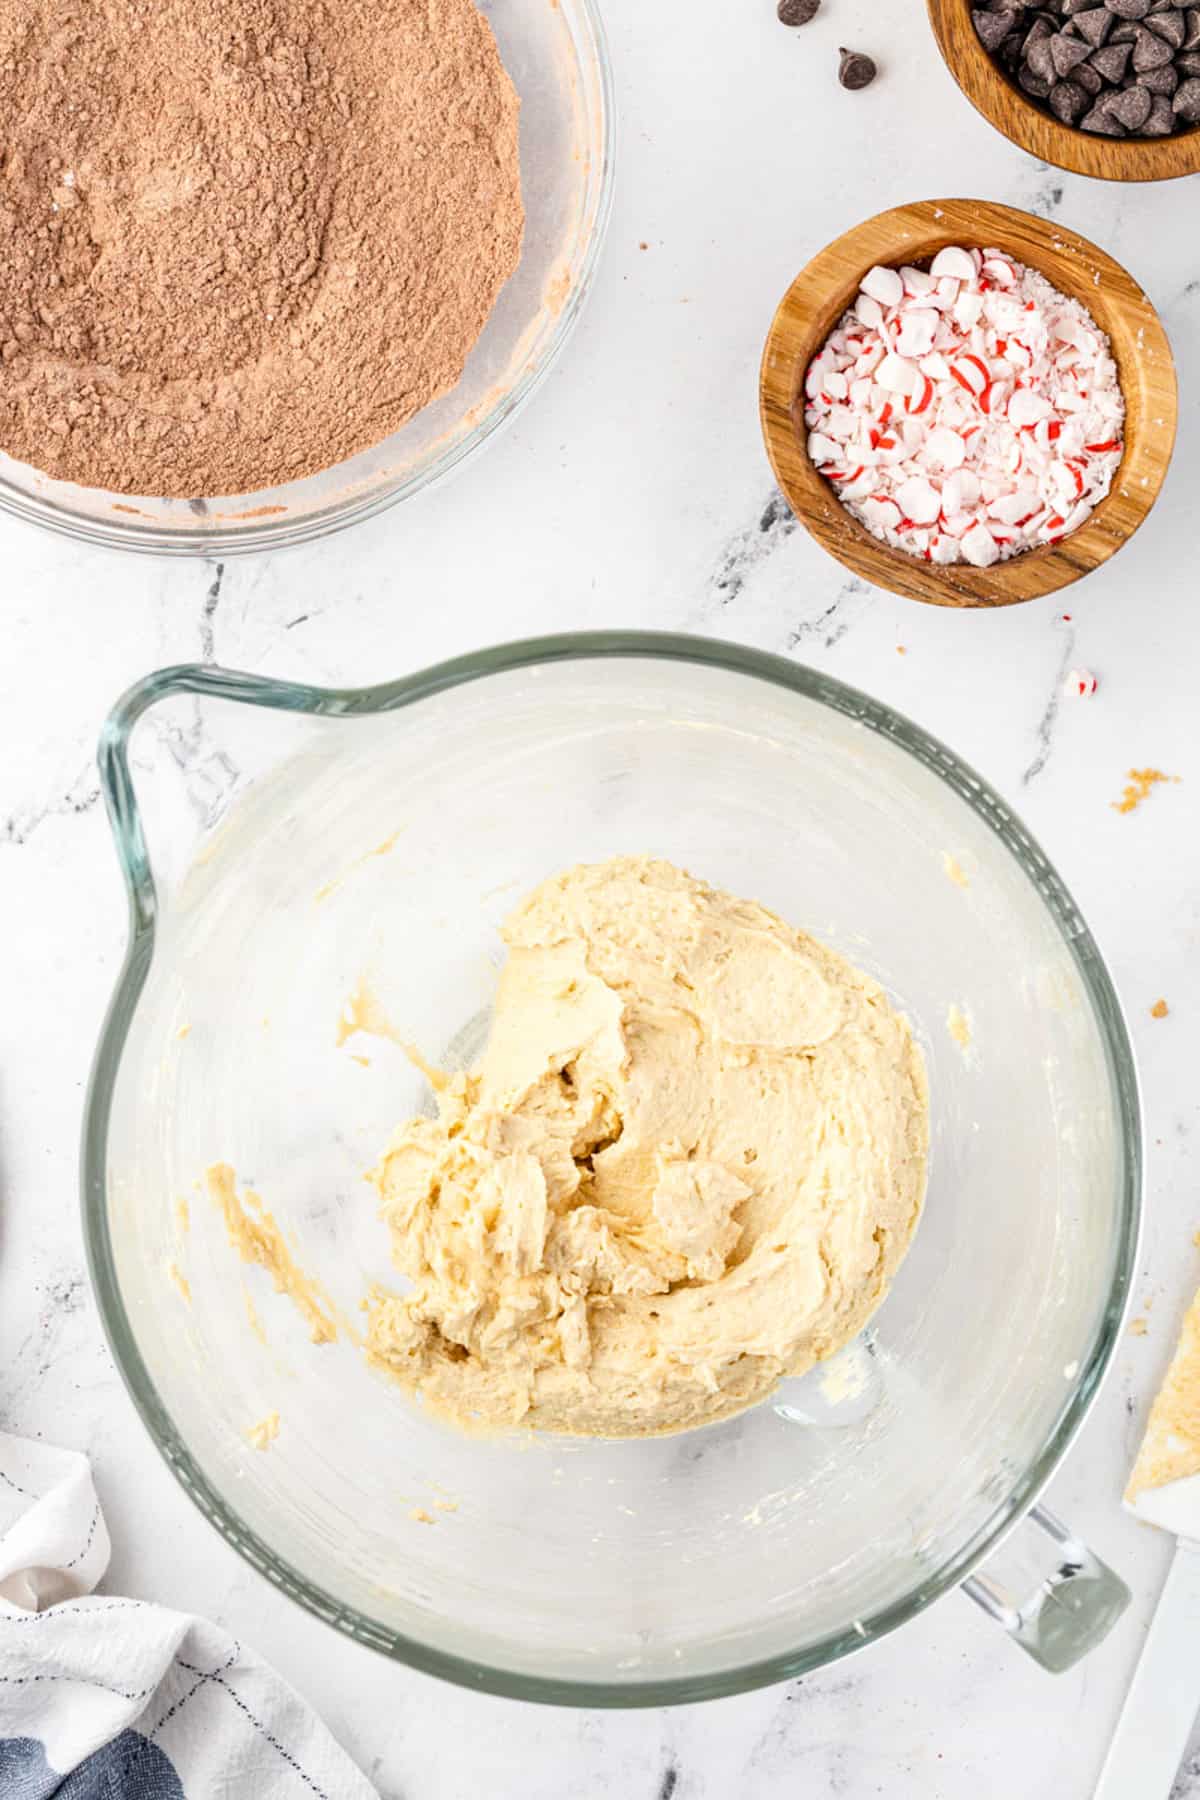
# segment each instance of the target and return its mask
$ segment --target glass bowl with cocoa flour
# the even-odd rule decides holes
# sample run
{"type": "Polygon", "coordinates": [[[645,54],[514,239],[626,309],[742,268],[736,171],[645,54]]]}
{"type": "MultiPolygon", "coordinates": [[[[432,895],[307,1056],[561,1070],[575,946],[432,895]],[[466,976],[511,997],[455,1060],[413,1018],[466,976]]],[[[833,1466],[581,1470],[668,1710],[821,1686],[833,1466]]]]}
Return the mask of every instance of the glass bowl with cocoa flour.
{"type": "MultiPolygon", "coordinates": [[[[314,539],[366,518],[438,481],[475,454],[522,405],[554,362],[578,317],[598,259],[611,202],[613,103],[608,53],[595,0],[481,0],[480,9],[520,103],[518,133],[523,230],[519,253],[453,386],[434,375],[435,396],[394,429],[388,429],[411,369],[380,366],[378,392],[383,429],[377,442],[346,455],[352,395],[342,407],[336,362],[323,368],[319,334],[304,346],[332,419],[329,465],[268,486],[255,478],[229,494],[207,491],[164,498],[132,491],[123,476],[89,486],[34,467],[46,443],[45,464],[62,470],[61,434],[80,430],[78,395],[65,391],[60,417],[47,405],[45,432],[13,432],[0,452],[0,510],[89,542],[156,553],[223,554],[277,548],[314,539]]],[[[287,308],[287,254],[303,275],[303,232],[319,253],[321,223],[288,210],[286,165],[279,158],[280,109],[296,103],[296,154],[313,180],[301,88],[323,80],[320,45],[264,36],[255,0],[205,0],[224,78],[243,83],[251,187],[230,270],[220,272],[225,303],[207,316],[237,354],[258,305],[273,307],[272,286],[259,272],[284,244],[282,303],[287,308]],[[279,201],[284,225],[265,242],[262,219],[279,201]],[[265,209],[254,188],[271,182],[265,209]]],[[[237,182],[246,166],[203,93],[203,62],[197,92],[179,99],[188,117],[147,120],[144,147],[137,128],[124,167],[105,190],[159,216],[145,231],[144,294],[185,296],[209,275],[206,244],[181,244],[221,177],[237,182]]],[[[394,118],[403,157],[351,209],[351,238],[297,317],[300,333],[334,303],[346,311],[343,341],[353,348],[357,285],[379,235],[378,226],[415,205],[412,156],[435,155],[490,159],[477,122],[453,86],[431,88],[427,118],[412,118],[392,71],[384,67],[370,101],[394,118]]],[[[35,300],[24,315],[0,294],[0,388],[19,389],[31,349],[49,352],[36,359],[37,380],[53,385],[58,350],[77,364],[89,361],[86,324],[81,348],[65,293],[89,271],[66,260],[66,275],[50,274],[44,311],[35,300]]],[[[47,158],[39,144],[55,141],[52,120],[23,161],[25,222],[35,236],[40,208],[59,244],[66,244],[88,171],[75,168],[69,144],[47,158]]],[[[100,264],[112,252],[102,207],[95,204],[78,240],[81,255],[100,264]]],[[[165,380],[175,377],[187,352],[188,299],[170,301],[179,320],[178,346],[166,339],[165,380]]],[[[439,254],[388,272],[391,288],[437,282],[439,254]]],[[[343,211],[358,173],[344,161],[326,171],[343,211]]],[[[112,368],[107,343],[93,354],[101,392],[112,368]]],[[[129,355],[137,358],[137,318],[124,333],[129,355]]],[[[369,18],[375,0],[355,0],[350,12],[369,18]]],[[[456,275],[442,270],[441,281],[453,304],[456,275]]],[[[287,355],[288,335],[276,333],[276,345],[287,355]]],[[[475,279],[468,246],[464,280],[475,279]]],[[[314,464],[311,421],[305,455],[314,464]]],[[[253,392],[242,412],[253,423],[253,392]]]]}

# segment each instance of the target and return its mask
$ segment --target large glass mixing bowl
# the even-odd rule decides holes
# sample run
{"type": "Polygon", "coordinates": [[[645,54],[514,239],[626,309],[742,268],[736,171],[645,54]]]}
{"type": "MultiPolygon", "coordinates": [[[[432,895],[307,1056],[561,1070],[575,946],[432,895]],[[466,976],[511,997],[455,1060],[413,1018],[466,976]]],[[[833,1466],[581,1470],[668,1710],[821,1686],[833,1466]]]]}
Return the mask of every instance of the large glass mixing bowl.
{"type": "MultiPolygon", "coordinates": [[[[115,1357],[158,1447],[207,1517],[271,1580],[339,1629],[399,1659],[490,1690],[588,1705],[697,1699],[809,1670],[891,1630],[972,1571],[1032,1505],[1091,1402],[1118,1331],[1135,1256],[1140,1160],[1136,1086],[1126,1030],[1095,943],[1047,859],[1001,800],[948,750],[882,705],[795,663],[704,640],[633,634],[566,637],[494,649],[373,690],[326,691],[195,667],[161,671],[127,693],[104,730],[101,770],[132,906],[131,944],[98,1054],[86,1121],[84,1206],[93,1277],[115,1357]],[[913,1021],[929,1063],[934,1134],[926,1214],[893,1289],[863,1339],[745,1415],[686,1435],[637,1442],[469,1436],[432,1420],[366,1362],[352,1335],[366,1288],[396,1280],[364,1174],[398,1121],[430,1106],[426,1086],[395,1040],[338,1029],[351,994],[435,1062],[469,1060],[483,1039],[501,948],[496,928],[516,899],[553,870],[627,851],[663,856],[814,931],[877,977],[913,1021]],[[286,1228],[298,1265],[322,1278],[344,1321],[338,1342],[319,1346],[264,1271],[238,1262],[200,1176],[218,1158],[232,1164],[286,1228]],[[267,1452],[251,1448],[247,1429],[273,1411],[281,1429],[267,1452]]],[[[1121,1585],[1051,1521],[1057,1567],[1028,1606],[985,1570],[971,1588],[1048,1666],[1065,1666],[1121,1606],[1121,1585]]]]}
{"type": "Polygon", "coordinates": [[[551,367],[573,328],[591,284],[609,215],[612,194],[614,107],[611,68],[596,0],[482,0],[482,6],[521,101],[520,156],[526,227],[519,267],[505,286],[455,388],[425,408],[380,444],[311,477],[249,494],[168,499],[122,495],[58,481],[0,452],[0,510],[87,541],[162,554],[229,554],[282,547],[318,538],[372,515],[437,481],[478,451],[514,415],[551,367]]]}

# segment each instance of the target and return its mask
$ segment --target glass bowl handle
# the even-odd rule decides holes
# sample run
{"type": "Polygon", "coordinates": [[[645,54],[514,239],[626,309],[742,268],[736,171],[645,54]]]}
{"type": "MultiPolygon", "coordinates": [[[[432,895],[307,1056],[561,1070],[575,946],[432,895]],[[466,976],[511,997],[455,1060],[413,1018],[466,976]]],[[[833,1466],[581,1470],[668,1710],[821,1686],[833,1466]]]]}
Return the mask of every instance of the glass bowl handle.
{"type": "MultiPolygon", "coordinates": [[[[962,1583],[963,1591],[1004,1628],[1020,1647],[1045,1669],[1055,1674],[1070,1668],[1102,1641],[1130,1602],[1130,1591],[1118,1575],[1044,1506],[1037,1505],[1001,1549],[992,1556],[986,1568],[962,1583]],[[1029,1554],[1035,1529],[1051,1540],[1053,1561],[1048,1573],[1031,1572],[1029,1554]],[[1008,1564],[1011,1586],[997,1570],[997,1564],[1008,1564]]],[[[1044,1568],[1046,1545],[1037,1539],[1038,1561],[1044,1568]]]]}

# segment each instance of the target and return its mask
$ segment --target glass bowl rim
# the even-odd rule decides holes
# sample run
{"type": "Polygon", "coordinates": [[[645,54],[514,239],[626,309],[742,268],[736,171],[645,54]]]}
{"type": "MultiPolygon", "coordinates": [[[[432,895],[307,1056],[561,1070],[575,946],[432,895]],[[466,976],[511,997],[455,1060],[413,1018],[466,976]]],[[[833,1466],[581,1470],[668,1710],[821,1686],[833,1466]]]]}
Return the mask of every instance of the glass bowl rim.
{"type": "Polygon", "coordinates": [[[134,1406],[172,1473],[225,1540],[276,1587],[343,1634],[400,1662],[468,1688],[522,1700],[595,1708],[682,1704],[730,1695],[809,1673],[888,1635],[971,1574],[1033,1506],[1089,1412],[1118,1340],[1137,1262],[1142,1192],[1142,1121],[1136,1066],[1122,1009],[1098,946],[1045,853],[1001,797],[940,741],[888,706],[828,675],[781,656],[724,641],[675,633],[607,631],[552,635],[480,649],[388,683],[362,688],[322,688],[199,665],[176,665],[152,673],[128,688],[103,725],[98,758],[101,782],[129,899],[129,943],[97,1045],[84,1112],[81,1163],[82,1224],[89,1273],[109,1348],[134,1406]],[[1035,886],[1062,936],[1092,1005],[1113,1086],[1121,1146],[1121,1191],[1112,1282],[1093,1343],[1039,1452],[988,1518],[958,1550],[903,1598],[808,1646],[708,1672],[626,1682],[533,1675],[446,1652],[383,1626],[308,1579],[243,1522],[194,1460],[161,1400],[137,1343],[119,1289],[105,1203],[109,1114],[124,1043],[153,957],[157,901],[127,757],[128,739],[140,715],[160,699],[181,694],[246,702],[295,714],[346,719],[387,713],[489,676],[565,662],[618,658],[658,659],[750,676],[819,703],[885,737],[947,783],[991,830],[1035,886]]]}
{"type": "MultiPolygon", "coordinates": [[[[616,160],[616,102],[613,66],[598,0],[576,0],[592,57],[598,104],[598,153],[588,182],[595,185],[591,224],[570,289],[539,356],[471,429],[395,483],[331,501],[302,516],[234,520],[215,528],[167,527],[130,518],[96,519],[35,493],[22,492],[0,476],[0,514],[89,545],[141,554],[222,557],[286,549],[327,538],[380,514],[404,500],[434,488],[473,459],[493,437],[519,413],[557,363],[570,338],[593,285],[612,213],[616,160]]],[[[253,510],[254,493],[235,497],[253,510]]]]}

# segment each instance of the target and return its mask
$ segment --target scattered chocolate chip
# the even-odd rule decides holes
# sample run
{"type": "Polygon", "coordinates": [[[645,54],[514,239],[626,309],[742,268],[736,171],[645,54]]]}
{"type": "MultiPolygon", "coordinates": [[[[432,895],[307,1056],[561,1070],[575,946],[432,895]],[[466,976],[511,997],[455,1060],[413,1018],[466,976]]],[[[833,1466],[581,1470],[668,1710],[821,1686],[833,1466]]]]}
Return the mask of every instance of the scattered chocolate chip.
{"type": "Polygon", "coordinates": [[[841,48],[839,52],[839,65],[838,78],[841,85],[848,90],[858,90],[866,87],[876,78],[877,66],[873,59],[868,55],[841,48]]]}
{"type": "Polygon", "coordinates": [[[1169,10],[1148,18],[1146,22],[1147,28],[1163,39],[1174,49],[1182,49],[1186,34],[1186,25],[1182,12],[1175,10],[1169,10]]]}
{"type": "Polygon", "coordinates": [[[1195,124],[1200,122],[1200,78],[1193,76],[1183,82],[1177,90],[1172,103],[1172,109],[1176,118],[1182,120],[1187,124],[1195,124]]]}
{"type": "Polygon", "coordinates": [[[1105,81],[1111,84],[1118,84],[1125,75],[1129,62],[1131,50],[1127,44],[1110,44],[1091,54],[1090,64],[1105,81]]]}
{"type": "Polygon", "coordinates": [[[778,0],[777,15],[781,23],[790,27],[798,27],[810,22],[819,10],[821,0],[778,0]]]}
{"type": "Polygon", "coordinates": [[[1104,4],[1110,12],[1125,20],[1140,20],[1149,12],[1150,0],[1104,0],[1104,4]]]}
{"type": "Polygon", "coordinates": [[[972,17],[978,36],[986,49],[994,53],[1012,33],[1018,18],[1017,12],[973,10],[972,17]]]}
{"type": "Polygon", "coordinates": [[[1114,16],[1103,6],[1096,6],[1076,15],[1073,21],[1074,30],[1093,48],[1100,48],[1106,41],[1114,25],[1114,16]]]}

